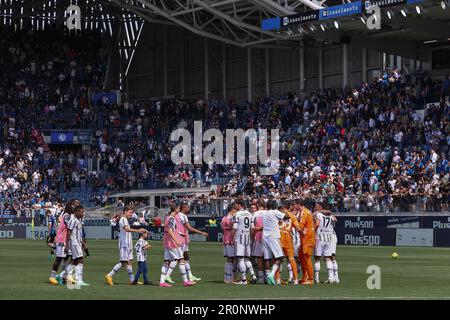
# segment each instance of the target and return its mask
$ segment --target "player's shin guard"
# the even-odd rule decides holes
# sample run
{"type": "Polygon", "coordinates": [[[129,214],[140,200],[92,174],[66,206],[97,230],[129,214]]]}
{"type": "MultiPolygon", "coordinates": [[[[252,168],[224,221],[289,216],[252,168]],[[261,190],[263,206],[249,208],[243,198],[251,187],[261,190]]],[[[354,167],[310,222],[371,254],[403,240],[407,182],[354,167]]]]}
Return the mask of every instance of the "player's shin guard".
{"type": "Polygon", "coordinates": [[[127,274],[128,272],[129,279],[131,283],[134,282],[134,276],[133,272],[132,267],[131,265],[127,265],[127,274]]]}
{"type": "Polygon", "coordinates": [[[269,276],[270,276],[274,277],[275,275],[275,274],[279,268],[278,264],[274,263],[272,266],[272,268],[269,274],[269,276]]]}
{"type": "Polygon", "coordinates": [[[238,264],[238,268],[241,275],[241,279],[242,281],[246,281],[246,264],[244,260],[244,258],[239,258],[238,264]]]}
{"type": "Polygon", "coordinates": [[[119,264],[116,264],[113,268],[108,274],[108,276],[113,277],[115,274],[116,273],[122,268],[122,264],[121,263],[117,263],[119,264]]]}
{"type": "Polygon", "coordinates": [[[179,266],[179,271],[182,277],[183,281],[183,282],[187,282],[188,280],[188,279],[186,271],[185,263],[179,263],[178,268],[179,266]]]}
{"type": "Polygon", "coordinates": [[[326,263],[328,274],[328,281],[331,283],[335,282],[334,281],[334,277],[333,264],[331,260],[332,259],[326,259],[326,263]]]}
{"type": "Polygon", "coordinates": [[[191,271],[190,264],[188,261],[185,261],[185,266],[188,277],[190,280],[193,276],[193,275],[191,271]]]}
{"type": "Polygon", "coordinates": [[[78,283],[82,283],[83,281],[83,271],[84,267],[83,264],[79,263],[75,268],[76,276],[77,274],[77,279],[78,283]]]}
{"type": "Polygon", "coordinates": [[[171,261],[168,267],[168,269],[166,275],[168,277],[170,277],[172,273],[176,266],[177,266],[178,262],[177,260],[172,260],[174,261],[171,261]]]}
{"type": "Polygon", "coordinates": [[[333,269],[335,282],[339,282],[338,269],[338,265],[336,260],[334,260],[332,261],[333,265],[333,269]]]}
{"type": "Polygon", "coordinates": [[[166,276],[169,269],[169,265],[165,264],[163,264],[163,267],[162,265],[161,270],[160,283],[164,283],[165,281],[166,276]]]}
{"type": "Polygon", "coordinates": [[[229,262],[228,261],[225,265],[225,276],[224,280],[227,282],[229,282],[233,280],[233,264],[229,262]]]}
{"type": "Polygon", "coordinates": [[[293,271],[290,261],[287,265],[287,268],[289,276],[289,282],[292,282],[293,280],[293,271]]]}
{"type": "Polygon", "coordinates": [[[320,259],[316,260],[315,259],[314,266],[314,281],[318,283],[319,282],[320,268],[321,268],[320,259]]]}
{"type": "Polygon", "coordinates": [[[252,278],[256,277],[255,276],[255,274],[252,262],[250,260],[246,260],[245,263],[247,271],[249,271],[252,278]]]}

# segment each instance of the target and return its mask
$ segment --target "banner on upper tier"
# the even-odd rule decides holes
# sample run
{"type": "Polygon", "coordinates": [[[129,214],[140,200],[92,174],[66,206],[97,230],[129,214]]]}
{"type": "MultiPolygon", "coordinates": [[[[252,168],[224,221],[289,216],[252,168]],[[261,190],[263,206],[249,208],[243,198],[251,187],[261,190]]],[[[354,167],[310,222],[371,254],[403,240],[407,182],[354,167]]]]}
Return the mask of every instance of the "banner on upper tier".
{"type": "Polygon", "coordinates": [[[54,144],[72,144],[73,142],[74,135],[73,132],[67,131],[64,132],[60,131],[52,131],[51,134],[51,143],[54,144]]]}
{"type": "Polygon", "coordinates": [[[362,7],[362,3],[360,2],[351,2],[353,3],[348,3],[340,5],[334,6],[329,7],[322,9],[319,10],[319,20],[323,20],[336,18],[346,16],[357,14],[361,13],[362,7]]]}
{"type": "Polygon", "coordinates": [[[340,5],[332,6],[317,10],[296,14],[266,19],[263,20],[261,26],[263,31],[276,30],[297,24],[319,20],[323,20],[358,14],[366,12],[369,7],[375,5],[381,8],[386,7],[420,3],[424,0],[370,0],[364,1],[357,1],[340,5]]]}

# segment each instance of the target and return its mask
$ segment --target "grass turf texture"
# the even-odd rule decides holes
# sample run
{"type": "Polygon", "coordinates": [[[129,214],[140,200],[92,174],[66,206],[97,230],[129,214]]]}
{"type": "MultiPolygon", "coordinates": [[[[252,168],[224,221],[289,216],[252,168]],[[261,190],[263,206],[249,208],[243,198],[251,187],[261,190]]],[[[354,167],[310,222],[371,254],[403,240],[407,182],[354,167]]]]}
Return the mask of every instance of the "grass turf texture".
{"type": "MultiPolygon", "coordinates": [[[[450,248],[374,247],[338,246],[338,259],[341,284],[337,285],[320,284],[312,286],[295,286],[291,285],[271,286],[259,284],[243,286],[225,285],[223,281],[224,259],[222,255],[222,245],[217,243],[190,243],[191,265],[194,275],[203,278],[196,286],[188,288],[182,286],[178,268],[172,273],[172,279],[177,283],[171,288],[157,288],[162,260],[162,242],[153,241],[148,257],[149,277],[154,286],[129,286],[126,270],[122,269],[114,278],[115,284],[112,288],[105,283],[104,276],[117,263],[118,255],[117,241],[108,240],[88,241],[91,257],[85,260],[84,280],[92,285],[78,290],[70,290],[65,286],[54,286],[48,283],[49,274],[53,261],[48,260],[48,251],[43,240],[0,240],[0,299],[192,299],[322,299],[371,298],[379,299],[388,298],[450,298],[450,274],[448,270],[450,263],[450,248]],[[381,290],[367,290],[366,281],[369,276],[366,272],[368,265],[378,265],[381,269],[381,290]],[[390,256],[394,250],[399,253],[399,259],[394,259],[390,256]]],[[[321,271],[321,280],[326,280],[327,275],[326,266],[322,262],[321,271]]],[[[283,271],[282,278],[287,279],[287,271],[283,271]]],[[[132,271],[136,272],[136,262],[132,271]]]]}

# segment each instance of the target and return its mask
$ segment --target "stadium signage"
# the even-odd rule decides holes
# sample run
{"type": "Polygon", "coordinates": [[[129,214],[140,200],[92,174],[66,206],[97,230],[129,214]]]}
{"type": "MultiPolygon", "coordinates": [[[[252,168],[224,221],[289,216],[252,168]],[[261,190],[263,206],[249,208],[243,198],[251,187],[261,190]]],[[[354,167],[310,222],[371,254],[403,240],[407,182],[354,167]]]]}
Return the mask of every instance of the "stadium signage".
{"type": "Polygon", "coordinates": [[[352,15],[360,13],[362,8],[361,2],[351,2],[353,3],[348,3],[340,5],[330,7],[322,9],[319,10],[319,20],[323,20],[352,15]]]}
{"type": "Polygon", "coordinates": [[[364,7],[366,10],[371,6],[375,5],[381,8],[386,7],[392,6],[396,6],[402,4],[406,4],[407,2],[407,0],[370,0],[364,2],[364,7]]]}
{"type": "Polygon", "coordinates": [[[22,226],[0,226],[0,239],[14,239],[25,238],[26,236],[26,227],[22,226]]]}
{"type": "MultiPolygon", "coordinates": [[[[375,8],[380,8],[393,6],[413,4],[423,2],[423,0],[370,0],[364,1],[357,1],[340,5],[333,6],[305,13],[265,19],[262,22],[262,31],[277,30],[283,27],[285,28],[293,24],[299,24],[319,20],[324,20],[363,13],[363,11],[367,13],[372,13],[375,8]]],[[[377,19],[376,22],[380,22],[381,19],[377,19]]],[[[377,27],[372,29],[378,29],[377,27]]]]}
{"type": "Polygon", "coordinates": [[[267,129],[249,129],[245,131],[242,129],[226,129],[225,145],[226,147],[226,154],[224,159],[224,137],[222,133],[219,129],[208,129],[203,134],[203,126],[202,121],[194,121],[194,138],[187,129],[179,128],[172,132],[170,138],[171,142],[179,142],[173,148],[171,152],[171,160],[175,165],[192,164],[192,157],[194,160],[194,164],[247,164],[257,165],[259,159],[259,171],[260,175],[273,175],[278,171],[279,163],[279,129],[270,129],[270,157],[268,154],[268,143],[269,139],[267,129]],[[246,158],[246,142],[248,138],[248,158],[246,158]],[[203,142],[210,142],[210,144],[203,149],[203,142]],[[238,160],[235,162],[235,155],[238,160]],[[192,156],[192,148],[194,152],[192,156]]]}
{"type": "Polygon", "coordinates": [[[317,10],[315,11],[287,16],[282,17],[282,21],[283,27],[286,27],[292,24],[298,24],[306,22],[318,20],[319,16],[319,11],[317,10]]]}
{"type": "Polygon", "coordinates": [[[396,240],[396,229],[383,228],[363,229],[352,229],[340,228],[336,227],[336,232],[338,239],[338,244],[349,245],[381,246],[395,246],[396,240]]]}

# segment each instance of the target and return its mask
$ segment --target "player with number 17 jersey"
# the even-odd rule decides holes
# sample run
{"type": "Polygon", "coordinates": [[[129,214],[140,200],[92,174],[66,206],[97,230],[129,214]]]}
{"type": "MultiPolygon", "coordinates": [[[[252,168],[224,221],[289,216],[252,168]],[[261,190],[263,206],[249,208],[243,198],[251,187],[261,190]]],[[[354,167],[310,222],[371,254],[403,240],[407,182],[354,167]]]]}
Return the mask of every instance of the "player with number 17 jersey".
{"type": "Polygon", "coordinates": [[[335,219],[333,215],[329,214],[325,214],[321,212],[316,212],[315,216],[317,229],[316,230],[315,256],[322,257],[331,257],[335,250],[332,247],[333,238],[335,233],[334,228],[334,221],[335,219]]]}

